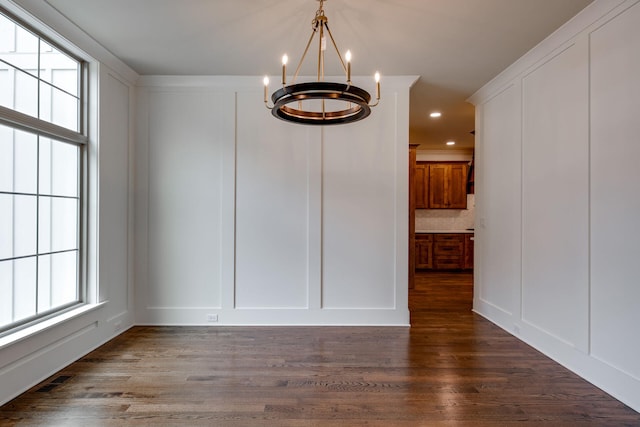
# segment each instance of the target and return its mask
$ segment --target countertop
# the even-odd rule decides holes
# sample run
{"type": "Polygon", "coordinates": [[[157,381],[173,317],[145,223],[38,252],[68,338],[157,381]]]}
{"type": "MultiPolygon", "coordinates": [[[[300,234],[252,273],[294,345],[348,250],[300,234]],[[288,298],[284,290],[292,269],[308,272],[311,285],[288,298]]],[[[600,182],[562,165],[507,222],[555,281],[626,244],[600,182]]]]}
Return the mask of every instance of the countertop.
{"type": "Polygon", "coordinates": [[[416,228],[415,233],[418,234],[434,233],[443,234],[464,233],[470,234],[474,234],[474,230],[465,230],[467,229],[461,230],[417,230],[416,228]]]}

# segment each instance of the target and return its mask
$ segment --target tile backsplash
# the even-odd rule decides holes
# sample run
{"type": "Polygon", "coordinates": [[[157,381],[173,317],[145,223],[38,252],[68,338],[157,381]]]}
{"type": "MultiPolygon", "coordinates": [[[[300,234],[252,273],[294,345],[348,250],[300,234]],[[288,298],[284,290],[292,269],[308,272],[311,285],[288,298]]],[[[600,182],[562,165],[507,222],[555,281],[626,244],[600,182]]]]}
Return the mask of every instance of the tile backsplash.
{"type": "Polygon", "coordinates": [[[415,228],[417,231],[424,230],[465,230],[469,228],[474,228],[474,209],[475,205],[474,198],[474,194],[467,194],[467,209],[417,209],[415,212],[415,228]]]}

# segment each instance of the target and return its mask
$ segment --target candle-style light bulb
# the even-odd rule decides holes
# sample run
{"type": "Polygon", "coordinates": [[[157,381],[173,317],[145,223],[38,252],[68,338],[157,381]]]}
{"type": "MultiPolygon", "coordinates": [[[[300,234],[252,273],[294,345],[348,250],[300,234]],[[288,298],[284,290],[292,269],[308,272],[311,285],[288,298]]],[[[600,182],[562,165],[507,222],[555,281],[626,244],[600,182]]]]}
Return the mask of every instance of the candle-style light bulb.
{"type": "Polygon", "coordinates": [[[376,72],[374,76],[376,84],[376,99],[379,100],[380,98],[380,76],[379,72],[376,72]]]}
{"type": "Polygon", "coordinates": [[[288,57],[287,54],[284,54],[282,58],[282,84],[285,85],[286,83],[286,65],[288,61],[288,57]]]}
{"type": "Polygon", "coordinates": [[[348,50],[345,55],[345,56],[347,63],[347,83],[351,84],[351,58],[352,56],[350,50],[348,50]]]}
{"type": "Polygon", "coordinates": [[[264,86],[264,102],[267,103],[268,101],[268,92],[269,80],[268,76],[265,76],[263,80],[264,86]]]}

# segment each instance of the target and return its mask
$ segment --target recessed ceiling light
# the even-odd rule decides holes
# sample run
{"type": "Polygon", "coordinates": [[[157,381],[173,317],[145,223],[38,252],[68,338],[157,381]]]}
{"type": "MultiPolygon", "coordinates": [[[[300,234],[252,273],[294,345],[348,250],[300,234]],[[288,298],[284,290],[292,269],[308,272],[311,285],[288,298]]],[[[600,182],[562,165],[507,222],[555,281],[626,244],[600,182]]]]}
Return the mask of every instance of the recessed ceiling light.
{"type": "Polygon", "coordinates": [[[445,143],[447,144],[445,145],[447,145],[451,146],[456,144],[455,141],[449,141],[445,143]]]}
{"type": "Polygon", "coordinates": [[[438,118],[442,116],[441,112],[432,112],[431,114],[430,112],[430,117],[433,118],[438,118]]]}

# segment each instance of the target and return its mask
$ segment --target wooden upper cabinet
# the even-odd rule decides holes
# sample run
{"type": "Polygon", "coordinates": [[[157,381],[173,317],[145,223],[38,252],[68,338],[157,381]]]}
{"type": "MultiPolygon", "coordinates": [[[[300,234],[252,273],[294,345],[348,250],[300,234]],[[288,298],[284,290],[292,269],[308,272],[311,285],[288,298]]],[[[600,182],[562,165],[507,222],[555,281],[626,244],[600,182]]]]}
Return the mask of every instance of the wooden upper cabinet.
{"type": "Polygon", "coordinates": [[[451,208],[467,209],[467,178],[468,164],[455,164],[450,166],[449,187],[447,192],[448,198],[448,207],[451,208]]]}
{"type": "Polygon", "coordinates": [[[429,199],[428,208],[446,208],[445,196],[448,186],[445,181],[445,176],[448,166],[449,165],[437,164],[429,165],[429,199]]]}
{"type": "Polygon", "coordinates": [[[428,208],[437,209],[466,209],[467,205],[466,187],[467,173],[467,164],[451,164],[435,163],[429,165],[429,173],[428,208]]]}
{"type": "Polygon", "coordinates": [[[414,172],[414,184],[415,206],[416,209],[424,209],[428,208],[429,169],[429,166],[425,164],[416,164],[414,172]]]}

